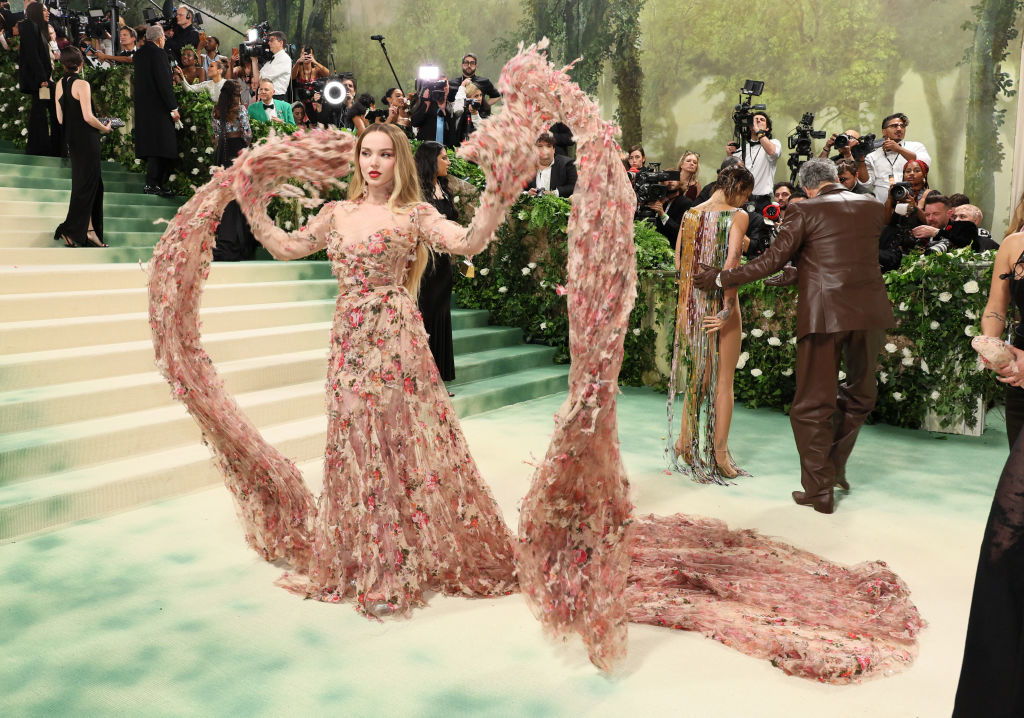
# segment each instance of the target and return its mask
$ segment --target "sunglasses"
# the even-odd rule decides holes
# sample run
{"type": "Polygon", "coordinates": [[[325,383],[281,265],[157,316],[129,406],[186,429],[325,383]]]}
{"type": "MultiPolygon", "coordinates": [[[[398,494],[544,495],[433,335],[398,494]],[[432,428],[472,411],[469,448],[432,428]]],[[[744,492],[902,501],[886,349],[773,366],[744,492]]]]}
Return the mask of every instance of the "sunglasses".
{"type": "Polygon", "coordinates": [[[901,122],[897,122],[895,123],[891,123],[884,128],[884,129],[893,128],[905,128],[906,126],[907,125],[901,122]]]}

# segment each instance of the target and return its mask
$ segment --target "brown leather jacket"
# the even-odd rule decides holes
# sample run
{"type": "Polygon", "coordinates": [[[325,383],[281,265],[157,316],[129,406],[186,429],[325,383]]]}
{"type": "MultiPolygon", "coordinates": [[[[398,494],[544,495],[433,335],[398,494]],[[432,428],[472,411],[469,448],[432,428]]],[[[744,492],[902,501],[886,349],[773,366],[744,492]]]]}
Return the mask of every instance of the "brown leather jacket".
{"type": "Polygon", "coordinates": [[[740,285],[772,274],[792,259],[797,267],[799,292],[797,326],[798,339],[810,333],[834,333],[853,330],[882,329],[895,326],[895,320],[879,267],[878,251],[880,234],[884,225],[884,206],[872,197],[846,192],[840,184],[826,185],[816,197],[790,205],[778,236],[763,255],[741,267],[721,273],[721,284],[726,287],[740,285]]]}

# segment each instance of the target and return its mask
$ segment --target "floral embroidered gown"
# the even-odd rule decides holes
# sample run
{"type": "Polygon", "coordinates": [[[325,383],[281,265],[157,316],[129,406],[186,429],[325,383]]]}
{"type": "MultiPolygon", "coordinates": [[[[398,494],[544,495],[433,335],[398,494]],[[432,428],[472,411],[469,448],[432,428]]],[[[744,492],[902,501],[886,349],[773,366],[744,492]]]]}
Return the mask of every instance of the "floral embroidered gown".
{"type": "Polygon", "coordinates": [[[486,236],[474,241],[471,231],[444,219],[430,204],[420,204],[406,214],[381,211],[380,222],[367,222],[368,208],[356,214],[359,202],[345,202],[322,214],[332,226],[316,227],[312,239],[314,251],[326,246],[340,288],[331,336],[327,385],[328,436],[325,457],[324,489],[311,526],[312,557],[309,566],[292,565],[307,578],[286,580],[289,587],[325,601],[354,596],[363,607],[368,601],[402,613],[421,602],[424,589],[467,595],[500,595],[515,590],[512,537],[488,488],[481,480],[432,357],[416,302],[403,286],[418,240],[453,253],[471,254],[483,248],[486,236]]]}

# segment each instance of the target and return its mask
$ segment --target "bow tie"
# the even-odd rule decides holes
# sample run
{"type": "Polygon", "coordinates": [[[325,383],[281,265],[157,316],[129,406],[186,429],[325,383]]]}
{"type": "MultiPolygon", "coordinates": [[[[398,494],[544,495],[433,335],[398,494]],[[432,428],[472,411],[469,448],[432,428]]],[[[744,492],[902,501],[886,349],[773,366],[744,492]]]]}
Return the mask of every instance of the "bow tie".
{"type": "Polygon", "coordinates": [[[264,107],[267,109],[272,109],[275,107],[274,104],[268,104],[264,103],[264,107]]]}

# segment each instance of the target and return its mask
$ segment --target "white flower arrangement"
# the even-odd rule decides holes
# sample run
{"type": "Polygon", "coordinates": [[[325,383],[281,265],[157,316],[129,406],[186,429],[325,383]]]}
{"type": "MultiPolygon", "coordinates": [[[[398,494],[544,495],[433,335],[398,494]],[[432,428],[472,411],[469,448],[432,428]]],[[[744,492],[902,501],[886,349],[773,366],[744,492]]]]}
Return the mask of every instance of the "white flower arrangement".
{"type": "Polygon", "coordinates": [[[944,303],[948,303],[951,299],[953,295],[949,292],[943,292],[938,295],[938,300],[944,303]]]}
{"type": "Polygon", "coordinates": [[[931,400],[936,401],[940,398],[940,394],[937,390],[933,390],[930,395],[931,400]]]}
{"type": "Polygon", "coordinates": [[[750,331],[751,336],[756,337],[754,338],[759,338],[763,335],[764,331],[759,328],[755,328],[750,331]]]}
{"type": "Polygon", "coordinates": [[[489,268],[484,267],[480,269],[479,274],[482,276],[486,276],[489,272],[489,268]]]}
{"type": "Polygon", "coordinates": [[[972,310],[968,308],[969,309],[965,310],[965,314],[966,318],[973,320],[977,318],[977,314],[972,310]]]}
{"type": "Polygon", "coordinates": [[[793,374],[793,369],[789,367],[785,368],[787,369],[782,370],[781,374],[788,377],[789,376],[793,374]]]}
{"type": "Polygon", "coordinates": [[[841,370],[838,373],[838,380],[840,381],[844,380],[847,376],[845,372],[841,370]]]}
{"type": "Polygon", "coordinates": [[[199,168],[194,168],[191,170],[191,174],[193,175],[197,175],[199,171],[199,168]]]}
{"type": "Polygon", "coordinates": [[[934,320],[932,320],[929,326],[932,331],[939,329],[940,326],[938,322],[934,320]]]}
{"type": "Polygon", "coordinates": [[[911,357],[904,357],[902,360],[902,364],[909,367],[913,365],[913,358],[911,357]]]}
{"type": "Polygon", "coordinates": [[[507,293],[508,289],[506,286],[502,286],[497,289],[499,294],[503,294],[507,293]]]}
{"type": "Polygon", "coordinates": [[[880,372],[878,376],[879,376],[879,379],[882,384],[887,384],[888,382],[889,376],[887,372],[880,372]]]}
{"type": "Polygon", "coordinates": [[[762,316],[765,318],[769,319],[773,317],[775,313],[773,309],[767,309],[762,312],[762,316]]]}
{"type": "Polygon", "coordinates": [[[782,341],[777,337],[773,336],[768,338],[767,343],[771,346],[777,347],[782,345],[782,341]]]}
{"type": "Polygon", "coordinates": [[[192,125],[190,128],[191,133],[192,132],[196,132],[197,131],[197,127],[196,125],[192,125]]]}
{"type": "Polygon", "coordinates": [[[189,150],[193,153],[198,153],[198,149],[197,147],[193,147],[189,150]]]}
{"type": "Polygon", "coordinates": [[[212,147],[208,147],[204,150],[206,154],[212,154],[214,150],[213,149],[212,147]]]}
{"type": "Polygon", "coordinates": [[[537,265],[535,262],[531,262],[527,265],[530,270],[536,269],[537,265]]]}
{"type": "Polygon", "coordinates": [[[529,267],[523,267],[521,270],[522,275],[525,276],[529,275],[531,272],[531,268],[529,267]]]}
{"type": "Polygon", "coordinates": [[[746,339],[748,335],[747,332],[743,331],[745,332],[741,332],[741,340],[746,339]]]}
{"type": "Polygon", "coordinates": [[[27,134],[27,128],[23,128],[21,131],[21,136],[26,136],[27,134]]]}
{"type": "Polygon", "coordinates": [[[750,370],[750,372],[751,376],[756,377],[760,377],[763,373],[761,369],[757,368],[754,368],[750,370]]]}
{"type": "Polygon", "coordinates": [[[139,165],[142,163],[142,160],[138,158],[137,157],[134,161],[134,164],[139,165]]]}
{"type": "Polygon", "coordinates": [[[977,332],[976,328],[972,325],[968,325],[964,331],[966,336],[971,337],[976,336],[977,332]]]}
{"type": "Polygon", "coordinates": [[[744,351],[739,356],[737,362],[736,368],[739,369],[745,368],[744,367],[749,358],[749,353],[744,351]]]}
{"type": "Polygon", "coordinates": [[[887,352],[892,353],[896,351],[897,347],[894,343],[890,342],[886,343],[884,347],[887,352]]]}
{"type": "Polygon", "coordinates": [[[641,332],[641,330],[638,326],[636,329],[635,327],[632,331],[635,336],[639,336],[641,332]]]}
{"type": "Polygon", "coordinates": [[[547,324],[546,322],[542,322],[539,326],[539,328],[541,331],[546,330],[547,326],[547,324]]]}
{"type": "Polygon", "coordinates": [[[898,402],[903,400],[903,394],[900,392],[893,392],[891,396],[894,400],[898,402]]]}
{"type": "Polygon", "coordinates": [[[970,294],[974,294],[979,292],[980,288],[976,280],[970,280],[963,285],[963,289],[965,293],[970,294]]]}
{"type": "Polygon", "coordinates": [[[907,302],[901,302],[897,308],[901,311],[906,311],[910,308],[909,307],[906,303],[907,302]]]}
{"type": "Polygon", "coordinates": [[[793,345],[797,344],[797,338],[798,337],[794,336],[788,340],[788,343],[793,345]]]}
{"type": "Polygon", "coordinates": [[[168,178],[169,183],[170,182],[174,182],[177,178],[177,174],[170,174],[168,178]]]}
{"type": "Polygon", "coordinates": [[[905,357],[912,357],[912,353],[909,347],[904,347],[902,350],[902,355],[905,357]]]}

